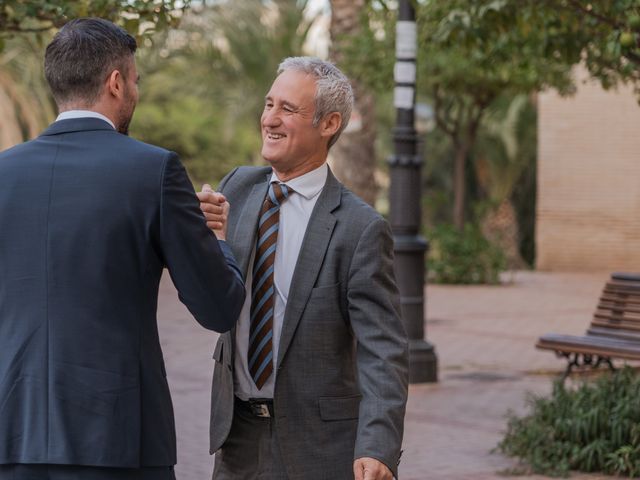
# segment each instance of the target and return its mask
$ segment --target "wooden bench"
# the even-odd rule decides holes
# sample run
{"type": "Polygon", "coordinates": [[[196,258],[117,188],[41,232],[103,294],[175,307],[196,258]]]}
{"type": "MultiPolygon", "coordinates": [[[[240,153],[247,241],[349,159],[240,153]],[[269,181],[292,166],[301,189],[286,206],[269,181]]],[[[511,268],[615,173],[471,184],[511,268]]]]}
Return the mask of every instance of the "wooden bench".
{"type": "Polygon", "coordinates": [[[557,334],[553,333],[542,335],[535,344],[537,348],[555,351],[557,355],[567,359],[568,364],[562,378],[566,379],[575,368],[596,368],[603,364],[614,370],[613,359],[640,360],[640,274],[614,273],[605,285],[589,328],[583,336],[557,334]]]}

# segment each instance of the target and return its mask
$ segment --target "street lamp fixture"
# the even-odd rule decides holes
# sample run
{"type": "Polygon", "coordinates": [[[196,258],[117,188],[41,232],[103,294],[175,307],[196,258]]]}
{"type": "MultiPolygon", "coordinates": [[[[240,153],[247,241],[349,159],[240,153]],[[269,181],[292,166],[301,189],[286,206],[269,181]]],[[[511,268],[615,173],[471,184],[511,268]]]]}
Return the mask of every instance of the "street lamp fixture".
{"type": "Polygon", "coordinates": [[[425,340],[424,286],[425,282],[425,253],[428,248],[427,240],[420,234],[421,220],[421,175],[423,160],[418,151],[418,141],[415,126],[415,94],[417,38],[414,8],[409,0],[399,0],[399,14],[396,29],[396,50],[394,102],[397,113],[396,126],[394,130],[394,153],[389,160],[391,181],[390,190],[390,220],[394,240],[395,270],[400,296],[402,317],[409,340],[410,369],[409,373],[410,383],[437,382],[437,358],[434,346],[425,340]]]}

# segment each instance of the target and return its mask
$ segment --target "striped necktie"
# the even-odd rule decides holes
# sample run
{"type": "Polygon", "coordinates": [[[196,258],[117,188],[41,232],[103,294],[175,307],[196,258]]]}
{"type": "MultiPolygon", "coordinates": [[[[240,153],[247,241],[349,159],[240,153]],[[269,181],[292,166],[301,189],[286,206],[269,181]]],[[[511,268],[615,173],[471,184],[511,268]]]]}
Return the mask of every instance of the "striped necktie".
{"type": "Polygon", "coordinates": [[[291,191],[285,184],[275,182],[270,184],[267,196],[262,206],[258,229],[258,238],[253,269],[251,311],[250,318],[250,333],[248,353],[248,366],[252,379],[260,390],[273,372],[273,323],[275,294],[274,277],[274,264],[276,252],[276,245],[279,226],[279,212],[282,202],[287,199],[291,191]]]}

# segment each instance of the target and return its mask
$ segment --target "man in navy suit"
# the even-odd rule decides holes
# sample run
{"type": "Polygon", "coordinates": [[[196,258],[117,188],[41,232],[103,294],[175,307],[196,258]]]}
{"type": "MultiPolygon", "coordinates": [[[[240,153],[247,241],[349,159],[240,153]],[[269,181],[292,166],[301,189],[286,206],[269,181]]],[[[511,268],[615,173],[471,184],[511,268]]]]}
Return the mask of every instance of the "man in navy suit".
{"type": "Polygon", "coordinates": [[[0,153],[0,478],[21,480],[174,479],[176,452],[173,411],[157,329],[156,312],[159,282],[164,267],[168,268],[181,300],[203,327],[220,332],[228,331],[235,323],[244,300],[243,281],[228,246],[208,229],[190,181],[176,154],[129,138],[126,134],[137,100],[136,41],[122,29],[102,19],[77,19],[65,25],[46,49],[45,74],[62,114],[39,138],[0,153]]]}

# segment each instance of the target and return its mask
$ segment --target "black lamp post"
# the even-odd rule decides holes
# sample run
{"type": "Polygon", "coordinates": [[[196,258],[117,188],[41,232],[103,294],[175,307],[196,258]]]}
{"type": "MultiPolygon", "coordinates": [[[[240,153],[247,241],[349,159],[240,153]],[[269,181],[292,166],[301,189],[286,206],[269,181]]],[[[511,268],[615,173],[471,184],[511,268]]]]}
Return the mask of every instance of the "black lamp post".
{"type": "Polygon", "coordinates": [[[401,300],[402,317],[409,339],[410,367],[410,383],[437,382],[437,359],[434,347],[424,339],[424,295],[425,253],[428,247],[426,239],[420,234],[421,218],[421,171],[423,161],[417,147],[417,134],[414,126],[416,62],[417,37],[416,33],[415,12],[410,0],[400,0],[398,20],[396,30],[396,51],[394,103],[397,110],[396,126],[394,130],[394,153],[389,160],[391,178],[390,195],[390,220],[394,238],[395,269],[401,300]]]}

